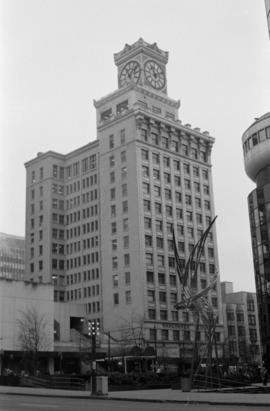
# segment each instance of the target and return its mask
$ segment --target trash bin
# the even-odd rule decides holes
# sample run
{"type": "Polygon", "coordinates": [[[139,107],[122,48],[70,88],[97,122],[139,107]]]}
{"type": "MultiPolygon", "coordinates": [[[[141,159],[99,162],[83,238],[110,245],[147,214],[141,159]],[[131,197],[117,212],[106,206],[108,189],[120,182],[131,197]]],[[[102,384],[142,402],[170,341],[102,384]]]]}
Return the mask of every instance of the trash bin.
{"type": "Polygon", "coordinates": [[[97,395],[108,395],[108,377],[106,376],[97,376],[96,379],[96,391],[97,395]]]}
{"type": "Polygon", "coordinates": [[[190,377],[181,377],[181,389],[183,392],[187,392],[191,391],[191,381],[190,377]]]}

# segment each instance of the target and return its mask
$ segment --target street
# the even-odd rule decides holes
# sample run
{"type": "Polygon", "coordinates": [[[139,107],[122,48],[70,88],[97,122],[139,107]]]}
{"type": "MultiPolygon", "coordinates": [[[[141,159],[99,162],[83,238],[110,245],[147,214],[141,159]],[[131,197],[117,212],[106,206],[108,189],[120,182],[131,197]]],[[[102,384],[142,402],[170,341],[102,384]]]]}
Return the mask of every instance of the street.
{"type": "MultiPolygon", "coordinates": [[[[96,411],[142,411],[140,410],[149,411],[179,411],[183,410],[196,411],[206,411],[210,409],[221,411],[236,411],[240,406],[225,405],[193,404],[185,403],[181,404],[177,403],[158,403],[142,402],[128,401],[84,399],[77,399],[49,397],[42,397],[14,395],[4,395],[4,394],[0,396],[0,411],[23,411],[30,410],[37,411],[81,411],[85,410],[96,411]]],[[[241,406],[241,410],[258,411],[258,406],[241,406]]],[[[259,411],[269,411],[269,407],[259,407],[259,411]]]]}

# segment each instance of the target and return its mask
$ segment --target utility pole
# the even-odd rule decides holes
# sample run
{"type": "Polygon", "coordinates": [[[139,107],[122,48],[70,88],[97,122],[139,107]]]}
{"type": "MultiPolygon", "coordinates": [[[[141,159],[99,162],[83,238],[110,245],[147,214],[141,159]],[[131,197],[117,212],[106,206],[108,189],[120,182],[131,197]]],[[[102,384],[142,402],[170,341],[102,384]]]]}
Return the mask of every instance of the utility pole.
{"type": "Polygon", "coordinates": [[[107,335],[108,335],[108,370],[110,373],[111,369],[111,347],[110,345],[111,341],[110,330],[107,335]]]}
{"type": "Polygon", "coordinates": [[[96,376],[97,378],[96,365],[96,337],[99,333],[99,320],[89,320],[88,323],[88,335],[92,337],[92,350],[91,354],[92,362],[92,384],[91,395],[96,395],[97,391],[96,376]]]}

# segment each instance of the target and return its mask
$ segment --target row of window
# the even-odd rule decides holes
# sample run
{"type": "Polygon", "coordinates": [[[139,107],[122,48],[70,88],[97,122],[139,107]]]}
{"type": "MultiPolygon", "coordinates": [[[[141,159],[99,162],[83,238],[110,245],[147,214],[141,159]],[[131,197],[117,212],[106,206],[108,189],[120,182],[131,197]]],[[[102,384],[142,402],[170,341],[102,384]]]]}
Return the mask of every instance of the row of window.
{"type": "MultiPolygon", "coordinates": [[[[119,274],[115,274],[117,273],[113,274],[112,279],[112,284],[114,288],[117,288],[119,284],[119,274]]],[[[125,272],[124,275],[124,282],[126,286],[130,286],[131,283],[131,279],[130,272],[125,272]]]]}
{"type": "Polygon", "coordinates": [[[207,152],[194,147],[190,147],[182,142],[180,134],[174,138],[170,139],[166,136],[162,136],[156,132],[150,132],[146,129],[141,129],[141,137],[143,141],[163,148],[169,150],[169,149],[175,152],[183,155],[188,156],[195,160],[198,160],[203,162],[207,162],[208,160],[207,156],[207,152]]]}
{"type": "Polygon", "coordinates": [[[72,258],[66,260],[66,268],[67,270],[80,267],[81,265],[86,266],[84,265],[94,264],[99,262],[99,253],[97,252],[93,252],[86,255],[81,256],[72,258]]]}
{"type": "Polygon", "coordinates": [[[209,177],[209,174],[207,169],[201,169],[200,167],[196,166],[192,166],[188,163],[182,163],[180,160],[176,159],[171,159],[170,157],[162,156],[161,154],[153,152],[151,153],[149,150],[145,149],[141,149],[141,158],[143,162],[147,162],[148,163],[150,159],[151,154],[152,164],[157,166],[161,164],[161,160],[165,168],[170,168],[172,167],[175,173],[179,173],[181,170],[181,166],[182,164],[182,169],[185,175],[190,175],[192,169],[193,177],[199,178],[200,176],[200,172],[201,170],[203,180],[204,180],[208,181],[209,177]]]}
{"type": "MultiPolygon", "coordinates": [[[[189,330],[182,330],[184,331],[176,330],[172,330],[164,329],[158,330],[155,328],[151,329],[149,329],[149,339],[153,341],[166,340],[166,341],[170,340],[179,342],[180,341],[187,342],[191,341],[191,331],[189,330]]],[[[197,341],[204,341],[203,338],[204,333],[199,331],[197,333],[197,341]]],[[[215,332],[215,340],[220,343],[220,334],[219,332],[215,332]]]]}
{"type": "Polygon", "coordinates": [[[257,132],[253,133],[244,143],[243,148],[244,152],[246,153],[254,147],[260,143],[266,140],[266,139],[270,139],[270,126],[267,127],[262,129],[257,132]]]}

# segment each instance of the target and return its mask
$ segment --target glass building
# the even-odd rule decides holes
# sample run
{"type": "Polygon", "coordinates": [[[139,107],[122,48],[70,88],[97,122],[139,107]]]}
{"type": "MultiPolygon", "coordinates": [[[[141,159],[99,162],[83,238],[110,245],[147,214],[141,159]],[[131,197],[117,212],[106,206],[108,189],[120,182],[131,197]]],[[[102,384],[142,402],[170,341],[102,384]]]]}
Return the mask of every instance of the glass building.
{"type": "Polygon", "coordinates": [[[256,183],[256,188],[249,194],[248,199],[249,213],[254,266],[257,297],[262,345],[264,358],[270,366],[270,112],[259,118],[244,132],[242,139],[246,174],[256,183]]]}

